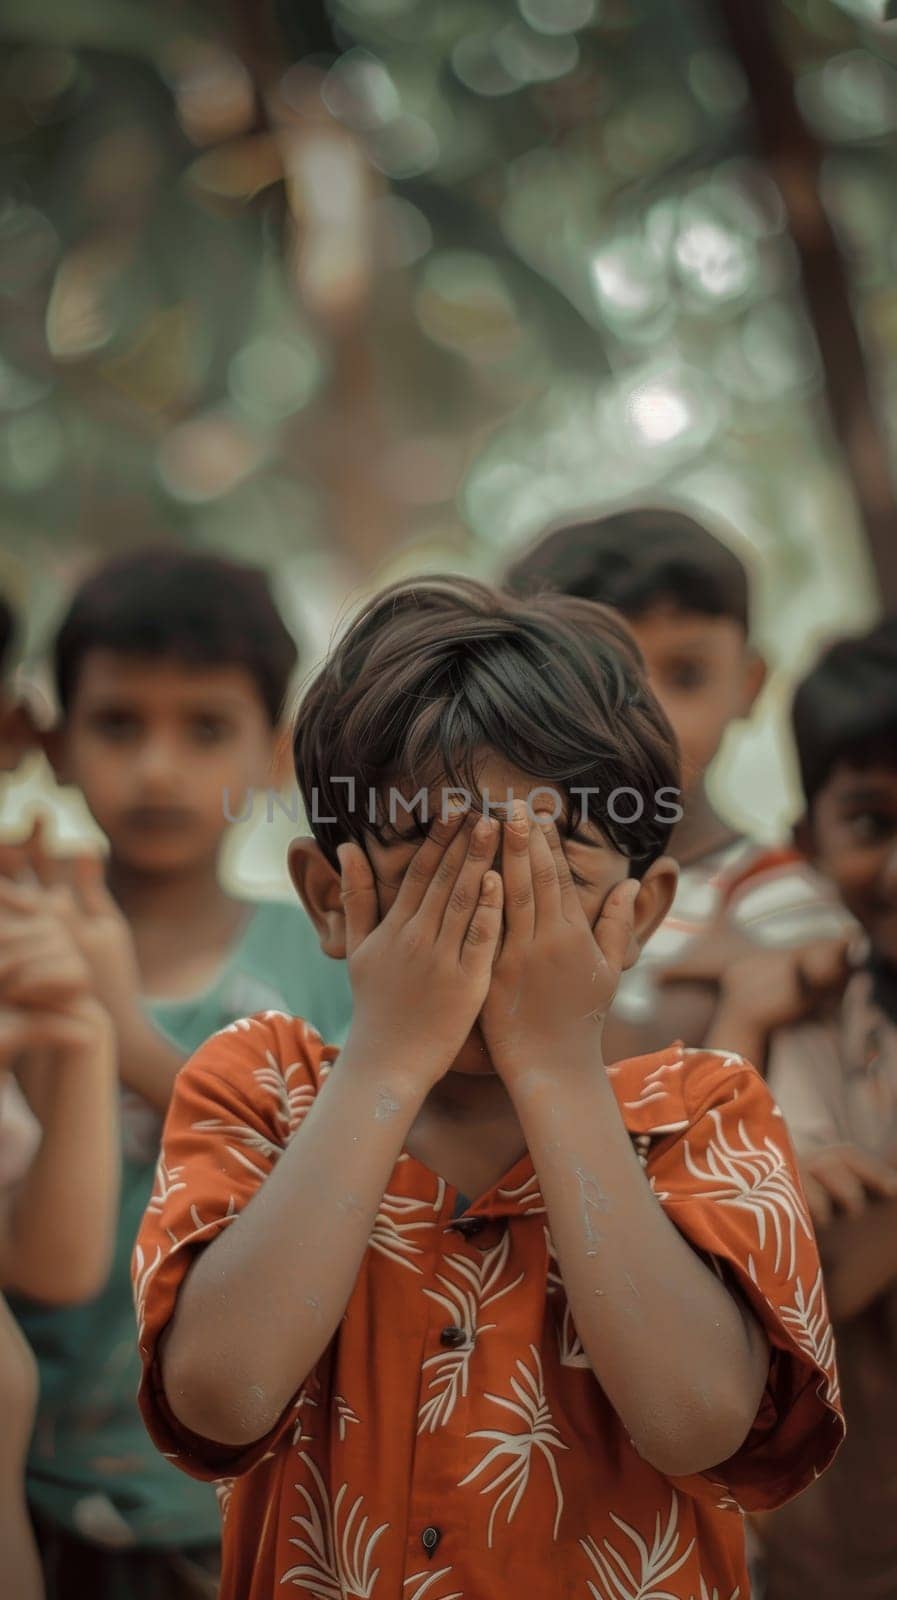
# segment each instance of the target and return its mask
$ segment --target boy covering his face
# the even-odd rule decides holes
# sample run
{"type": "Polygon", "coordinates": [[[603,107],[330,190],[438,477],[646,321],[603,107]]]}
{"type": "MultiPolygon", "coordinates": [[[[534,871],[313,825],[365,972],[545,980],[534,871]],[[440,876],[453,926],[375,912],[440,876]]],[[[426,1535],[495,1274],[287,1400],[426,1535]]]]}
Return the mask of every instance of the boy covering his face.
{"type": "Polygon", "coordinates": [[[146,1421],[160,1449],[192,1475],[218,1480],[225,1508],[222,1600],[267,1600],[288,1586],[304,1595],[517,1600],[522,1593],[659,1592],[679,1600],[747,1592],[740,1505],[767,1508],[796,1493],[826,1466],[842,1435],[830,1351],[810,1347],[798,1310],[820,1269],[786,1134],[761,1079],[743,1060],[675,1047],[608,1069],[601,1034],[619,975],[668,909],[676,872],[663,853],[670,823],[660,803],[678,783],[671,735],[623,622],[602,607],[561,597],[523,603],[476,583],[438,580],[388,589],[365,607],[311,685],[298,715],[294,758],[316,834],[292,847],[292,871],[328,954],[349,960],[354,1022],[340,1052],[300,1019],[270,1013],[243,1020],[207,1042],[178,1078],[159,1173],[134,1260],[146,1421]]]}

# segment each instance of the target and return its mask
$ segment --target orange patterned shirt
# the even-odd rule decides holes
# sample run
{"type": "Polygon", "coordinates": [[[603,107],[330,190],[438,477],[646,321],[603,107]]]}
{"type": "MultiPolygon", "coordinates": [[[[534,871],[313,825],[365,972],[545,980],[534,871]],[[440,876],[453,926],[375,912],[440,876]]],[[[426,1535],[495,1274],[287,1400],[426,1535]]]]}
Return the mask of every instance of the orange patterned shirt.
{"type": "Polygon", "coordinates": [[[567,1304],[537,1176],[529,1155],[458,1217],[456,1190],[406,1153],[396,1162],[347,1311],[330,1346],[270,1435],[239,1452],[199,1440],[176,1422],[162,1390],[156,1351],[192,1261],[251,1199],[320,1091],[337,1053],[303,1022],[270,1012],[232,1025],[203,1045],[177,1078],[155,1189],[135,1250],[134,1275],[144,1374],[139,1403],[157,1446],[189,1473],[219,1481],[224,1530],[223,1600],[266,1600],[289,1591],[312,1600],[517,1600],[528,1593],[593,1600],[748,1600],[740,1509],[765,1510],[796,1494],[826,1467],[842,1437],[832,1345],[816,1249],[783,1121],[758,1074],[739,1058],[677,1047],[610,1069],[620,1109],[656,1196],[679,1231],[738,1288],[766,1330],[772,1349],[768,1383],[753,1429],[735,1457],[711,1473],[671,1481],[640,1458],[591,1371],[567,1304]]]}

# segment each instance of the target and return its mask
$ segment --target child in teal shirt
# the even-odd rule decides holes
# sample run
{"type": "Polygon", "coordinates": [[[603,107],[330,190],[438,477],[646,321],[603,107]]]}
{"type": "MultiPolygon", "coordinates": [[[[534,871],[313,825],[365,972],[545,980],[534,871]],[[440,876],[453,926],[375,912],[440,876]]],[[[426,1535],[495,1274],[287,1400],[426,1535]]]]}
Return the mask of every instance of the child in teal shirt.
{"type": "Polygon", "coordinates": [[[248,903],[225,893],[217,870],[228,816],[240,816],[250,789],[270,784],[279,713],[295,662],[295,648],[260,573],[232,562],[167,550],[145,551],[108,563],[81,585],[56,640],[55,667],[62,718],[54,753],[60,778],[77,784],[110,845],[105,877],[83,870],[78,884],[82,908],[79,937],[117,1031],[122,1092],[123,1154],[122,1200],[113,1269],[102,1293],[85,1307],[62,1311],[19,1302],[16,1313],[38,1359],[42,1394],[28,1468],[28,1495],[38,1530],[49,1600],[127,1600],[214,1595],[219,1521],[215,1497],[206,1486],[187,1482],[156,1453],[142,1426],[135,1400],[139,1372],[128,1261],[151,1192],[165,1110],[179,1065],[209,1034],[260,1008],[301,1014],[337,1041],[349,1027],[350,999],[344,964],[326,959],[304,911],[287,902],[248,903]]]}

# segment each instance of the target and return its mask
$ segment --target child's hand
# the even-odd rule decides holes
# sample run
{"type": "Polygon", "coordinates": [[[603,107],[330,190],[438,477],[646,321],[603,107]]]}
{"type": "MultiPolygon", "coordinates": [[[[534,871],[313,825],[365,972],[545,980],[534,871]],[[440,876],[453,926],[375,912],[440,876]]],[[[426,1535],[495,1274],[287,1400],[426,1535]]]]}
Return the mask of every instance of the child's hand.
{"type": "Polygon", "coordinates": [[[0,1066],[9,1067],[37,1051],[57,1056],[86,1050],[101,1033],[105,1040],[110,1024],[93,991],[90,971],[59,911],[60,893],[31,884],[13,883],[0,878],[0,1066]]]}
{"type": "Polygon", "coordinates": [[[46,849],[43,819],[36,817],[30,835],[17,846],[0,846],[0,871],[17,882],[42,889],[53,896],[52,907],[86,963],[93,992],[123,1033],[142,1015],[139,972],[131,931],[126,919],[106,887],[102,860],[95,852],[55,857],[46,849]]]}
{"type": "Polygon", "coordinates": [[[503,831],[502,872],[505,905],[504,932],[481,1022],[493,1066],[506,1079],[521,1069],[561,1071],[573,1060],[591,1067],[600,1063],[603,1024],[615,993],[633,931],[633,907],[639,884],[630,878],[615,886],[607,896],[593,932],[577,894],[556,827],[549,818],[530,824],[525,805],[519,801],[503,831]]]}
{"type": "Polygon", "coordinates": [[[61,913],[60,894],[32,884],[16,883],[0,878],[0,1003],[10,1012],[64,1012],[70,1004],[91,991],[91,973],[67,926],[66,916],[61,913]]]}
{"type": "Polygon", "coordinates": [[[436,821],[410,863],[393,904],[380,921],[375,877],[364,851],[356,843],[339,846],[347,942],[347,957],[353,997],[353,1028],[366,1051],[390,1059],[428,1088],[447,1071],[474,1025],[487,993],[501,926],[502,888],[500,874],[489,870],[495,851],[497,824],[490,819],[467,817],[463,823],[436,821]]]}
{"type": "Polygon", "coordinates": [[[725,973],[721,988],[723,1006],[762,1025],[768,1035],[779,1028],[792,1025],[812,1017],[843,992],[849,973],[847,940],[843,939],[825,939],[791,949],[758,950],[738,962],[725,973]]]}
{"type": "Polygon", "coordinates": [[[870,1199],[888,1199],[897,1197],[897,1166],[854,1145],[846,1143],[828,1147],[805,1157],[801,1162],[801,1175],[810,1212],[816,1226],[825,1226],[831,1222],[836,1211],[855,1219],[864,1213],[870,1199]]]}
{"type": "Polygon", "coordinates": [[[768,1030],[804,1019],[826,1000],[840,994],[848,977],[848,936],[823,938],[790,948],[772,948],[762,945],[731,920],[726,906],[721,906],[705,929],[658,975],[661,984],[696,983],[713,984],[720,992],[721,1000],[728,1010],[742,1009],[744,1013],[764,1024],[768,1030]]]}

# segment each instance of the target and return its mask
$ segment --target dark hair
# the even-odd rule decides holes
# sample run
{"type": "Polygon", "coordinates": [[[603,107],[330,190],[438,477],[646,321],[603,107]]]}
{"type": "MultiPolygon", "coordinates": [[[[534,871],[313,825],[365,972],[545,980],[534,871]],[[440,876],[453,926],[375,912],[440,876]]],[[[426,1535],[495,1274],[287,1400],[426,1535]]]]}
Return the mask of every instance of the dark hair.
{"type": "MultiPolygon", "coordinates": [[[[571,832],[587,815],[597,822],[606,838],[641,871],[663,852],[674,818],[656,818],[658,791],[678,789],[678,763],[673,732],[645,681],[640,654],[623,620],[603,606],[562,596],[522,600],[472,580],[443,577],[389,586],[366,605],[309,685],[298,711],[293,747],[296,771],[318,842],[331,863],[342,840],[388,837],[380,803],[372,815],[358,794],[381,796],[386,784],[430,785],[440,781],[478,794],[477,755],[487,748],[561,791],[566,801],[564,825],[571,832]],[[603,809],[609,793],[624,788],[635,790],[641,801],[639,820],[616,820],[603,809]],[[600,789],[599,801],[572,796],[571,785],[600,789]]],[[[414,818],[415,830],[423,834],[425,819],[414,818]]]]}
{"type": "Polygon", "coordinates": [[[860,768],[880,761],[897,767],[897,618],[889,618],[861,636],[843,639],[829,646],[795,692],[792,705],[792,722],[803,789],[808,809],[835,766],[843,762],[860,768]]]}
{"type": "Polygon", "coordinates": [[[57,693],[64,712],[71,704],[85,657],[92,650],[103,649],[133,656],[176,660],[193,666],[244,666],[255,681],[273,725],[277,722],[297,659],[296,646],[275,605],[266,575],[259,569],[212,555],[152,547],[109,560],[88,576],[77,589],[55,639],[54,662],[57,693]]]}
{"type": "Polygon", "coordinates": [[[11,653],[12,647],[16,632],[16,619],[11,605],[0,595],[0,671],[4,670],[8,664],[8,658],[11,653]]]}
{"type": "Polygon", "coordinates": [[[667,603],[678,610],[734,620],[749,630],[749,583],[745,567],[733,551],[692,516],[678,510],[658,508],[630,508],[556,527],[510,567],[505,582],[511,591],[524,596],[550,589],[607,604],[633,619],[667,603]]]}

